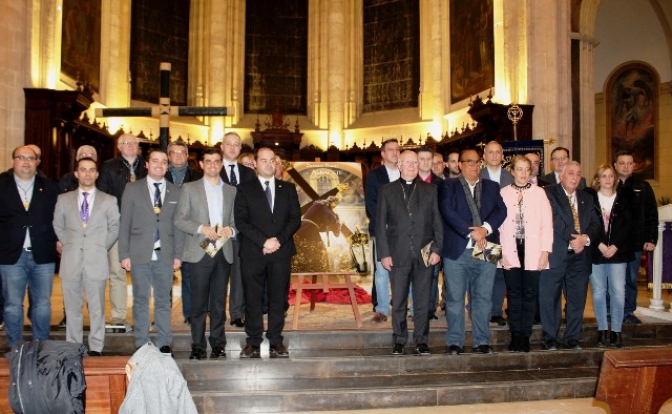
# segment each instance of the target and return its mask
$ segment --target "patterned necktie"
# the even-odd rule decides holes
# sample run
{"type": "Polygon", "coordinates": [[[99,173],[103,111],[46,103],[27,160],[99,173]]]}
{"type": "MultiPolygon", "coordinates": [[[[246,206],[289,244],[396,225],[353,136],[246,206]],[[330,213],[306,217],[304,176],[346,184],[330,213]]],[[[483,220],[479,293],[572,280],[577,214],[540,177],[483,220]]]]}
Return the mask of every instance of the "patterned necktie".
{"type": "MultiPolygon", "coordinates": [[[[160,183],[154,183],[155,188],[154,195],[154,208],[158,215],[162,206],[161,195],[160,187],[160,183]]],[[[157,228],[154,237],[155,242],[159,240],[160,236],[158,226],[157,228]]]]}
{"type": "Polygon", "coordinates": [[[230,184],[233,186],[237,186],[237,179],[234,168],[235,168],[235,165],[232,164],[228,167],[230,167],[230,184]]]}
{"type": "Polygon", "coordinates": [[[81,208],[80,214],[84,227],[88,223],[89,215],[89,206],[88,202],[87,197],[89,194],[88,192],[84,192],[82,193],[83,197],[83,202],[81,208]]]}
{"type": "Polygon", "coordinates": [[[571,207],[572,214],[574,223],[574,227],[577,233],[581,234],[580,226],[580,222],[577,210],[575,206],[574,200],[575,196],[573,193],[572,195],[568,195],[570,207],[571,207]]]}
{"type": "Polygon", "coordinates": [[[266,188],[265,189],[265,193],[269,206],[271,209],[272,212],[273,204],[272,193],[269,185],[269,181],[265,181],[266,188]]]}

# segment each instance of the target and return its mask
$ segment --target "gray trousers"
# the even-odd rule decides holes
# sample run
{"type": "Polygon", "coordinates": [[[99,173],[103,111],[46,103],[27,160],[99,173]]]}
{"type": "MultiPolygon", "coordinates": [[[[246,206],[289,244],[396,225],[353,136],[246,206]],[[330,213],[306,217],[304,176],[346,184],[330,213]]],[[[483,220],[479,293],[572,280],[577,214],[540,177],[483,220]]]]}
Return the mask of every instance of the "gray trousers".
{"type": "Polygon", "coordinates": [[[86,294],[86,298],[90,321],[90,332],[88,338],[88,346],[90,351],[102,352],[104,347],[105,331],[105,290],[108,279],[94,280],[85,276],[84,271],[78,275],[61,276],[61,284],[66,315],[66,341],[76,343],[83,343],[83,314],[82,310],[84,301],[83,295],[86,294]]]}
{"type": "Polygon", "coordinates": [[[161,252],[157,251],[158,260],[145,264],[131,264],[131,275],[133,291],[133,314],[135,338],[135,345],[138,347],[150,342],[149,333],[150,322],[149,307],[149,300],[152,287],[154,300],[154,323],[158,334],[155,343],[156,347],[170,346],[172,341],[171,318],[171,310],[172,306],[171,295],[173,276],[173,267],[161,262],[161,252]]]}

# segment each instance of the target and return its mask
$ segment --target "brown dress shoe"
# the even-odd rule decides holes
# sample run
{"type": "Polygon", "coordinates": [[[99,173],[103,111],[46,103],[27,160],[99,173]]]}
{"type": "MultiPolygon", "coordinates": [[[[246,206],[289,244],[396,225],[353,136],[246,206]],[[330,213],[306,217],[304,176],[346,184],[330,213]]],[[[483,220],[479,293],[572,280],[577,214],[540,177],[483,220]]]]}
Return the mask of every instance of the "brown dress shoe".
{"type": "Polygon", "coordinates": [[[383,314],[380,312],[375,312],[371,320],[371,323],[375,324],[379,324],[387,321],[387,316],[383,314]]]}
{"type": "Polygon", "coordinates": [[[285,347],[283,343],[280,343],[276,345],[271,345],[269,349],[270,357],[273,358],[285,358],[289,357],[289,352],[287,348],[285,347]]]}
{"type": "Polygon", "coordinates": [[[260,358],[260,347],[258,346],[254,346],[250,344],[247,344],[240,354],[240,358],[260,358]]]}

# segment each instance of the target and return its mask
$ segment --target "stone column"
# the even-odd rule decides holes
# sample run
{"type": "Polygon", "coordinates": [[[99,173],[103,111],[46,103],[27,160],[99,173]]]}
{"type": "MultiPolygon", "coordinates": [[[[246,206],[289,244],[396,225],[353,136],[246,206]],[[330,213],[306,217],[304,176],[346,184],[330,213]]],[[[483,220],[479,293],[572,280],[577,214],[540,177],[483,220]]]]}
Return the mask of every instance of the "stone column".
{"type": "Polygon", "coordinates": [[[101,61],[100,84],[100,99],[103,104],[109,107],[126,107],[130,105],[131,99],[130,81],[133,75],[129,71],[130,56],[131,0],[110,0],[102,2],[101,19],[101,61]]]}
{"type": "Polygon", "coordinates": [[[343,148],[345,78],[344,44],[345,40],[345,0],[329,0],[328,5],[329,11],[327,21],[327,48],[329,52],[327,69],[328,83],[328,139],[327,146],[334,145],[337,147],[343,148]]]}
{"type": "Polygon", "coordinates": [[[419,102],[419,114],[422,120],[432,120],[430,128],[432,134],[435,138],[439,138],[445,125],[443,115],[450,106],[449,79],[450,66],[449,53],[449,42],[450,34],[448,24],[449,18],[449,4],[440,0],[428,0],[419,3],[420,21],[420,39],[421,79],[419,102]]]}
{"type": "MultiPolygon", "coordinates": [[[[570,1],[540,0],[529,2],[503,2],[505,79],[510,86],[512,102],[535,105],[533,128],[533,137],[539,139],[555,138],[557,146],[572,148],[572,118],[570,42],[570,1]]],[[[547,159],[551,149],[547,148],[547,159]]]]}
{"type": "Polygon", "coordinates": [[[596,145],[595,141],[596,137],[596,121],[594,77],[594,48],[598,43],[595,38],[587,36],[580,36],[578,40],[580,49],[580,69],[579,90],[580,100],[579,104],[580,118],[580,134],[581,146],[580,150],[583,175],[587,177],[592,177],[592,172],[596,171],[595,158],[596,145]]]}

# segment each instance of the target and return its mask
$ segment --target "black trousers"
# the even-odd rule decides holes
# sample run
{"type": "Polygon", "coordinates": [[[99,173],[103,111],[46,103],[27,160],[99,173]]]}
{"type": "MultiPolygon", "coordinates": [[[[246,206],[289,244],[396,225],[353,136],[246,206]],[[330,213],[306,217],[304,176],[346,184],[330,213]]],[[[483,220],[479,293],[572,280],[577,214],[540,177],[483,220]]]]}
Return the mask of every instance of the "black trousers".
{"type": "Polygon", "coordinates": [[[239,255],[240,245],[237,241],[233,241],[233,252],[234,256],[233,263],[231,266],[230,289],[229,300],[229,313],[232,320],[245,318],[245,304],[239,255]]]}
{"type": "Polygon", "coordinates": [[[538,300],[540,271],[532,270],[527,270],[524,268],[525,258],[525,245],[524,242],[517,244],[518,256],[521,264],[521,268],[503,269],[504,276],[508,293],[508,312],[510,331],[511,333],[522,334],[527,337],[531,336],[538,300]]]}
{"type": "Polygon", "coordinates": [[[221,249],[213,258],[206,254],[200,261],[191,264],[191,322],[192,350],[198,349],[203,351],[207,349],[205,334],[206,317],[209,313],[210,323],[210,332],[209,341],[211,348],[226,346],[225,330],[224,326],[226,319],[225,307],[227,295],[227,287],[231,266],[226,260],[221,249]]]}
{"type": "Polygon", "coordinates": [[[241,257],[241,267],[245,298],[245,329],[247,336],[247,343],[258,347],[263,341],[263,324],[262,301],[264,289],[264,284],[267,284],[268,314],[268,327],[266,335],[271,345],[277,345],[283,341],[282,332],[284,328],[285,320],[284,313],[287,300],[291,270],[291,256],[285,257],[277,257],[273,254],[257,257],[241,257]]]}
{"type": "Polygon", "coordinates": [[[416,344],[428,344],[429,336],[429,327],[428,316],[433,266],[426,267],[420,256],[410,260],[397,260],[393,257],[394,265],[390,273],[390,279],[392,290],[392,318],[393,338],[394,344],[406,344],[408,337],[407,320],[406,316],[409,287],[412,283],[413,289],[413,300],[414,340],[416,344]]]}
{"type": "Polygon", "coordinates": [[[563,261],[560,265],[542,272],[539,284],[539,297],[543,335],[545,341],[552,339],[557,341],[561,322],[561,297],[564,285],[566,292],[566,328],[563,340],[565,344],[572,339],[580,340],[590,272],[590,266],[586,259],[586,251],[579,254],[567,252],[563,261]]]}

